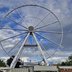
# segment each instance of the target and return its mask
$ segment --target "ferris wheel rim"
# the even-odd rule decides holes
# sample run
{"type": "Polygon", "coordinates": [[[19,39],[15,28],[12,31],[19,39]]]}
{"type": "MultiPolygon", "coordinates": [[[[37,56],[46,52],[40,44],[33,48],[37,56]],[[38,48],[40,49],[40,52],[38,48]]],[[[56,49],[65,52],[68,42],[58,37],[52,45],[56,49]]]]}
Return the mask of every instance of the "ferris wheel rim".
{"type": "Polygon", "coordinates": [[[63,30],[62,25],[59,20],[57,16],[50,10],[42,6],[38,5],[28,4],[30,5],[24,5],[17,7],[13,9],[4,16],[3,18],[5,18],[9,15],[11,15],[9,14],[16,10],[20,8],[30,6],[39,7],[49,11],[52,15],[53,14],[59,23],[62,29],[61,28],[62,32],[61,38],[60,45],[62,45],[63,37],[63,30]]]}

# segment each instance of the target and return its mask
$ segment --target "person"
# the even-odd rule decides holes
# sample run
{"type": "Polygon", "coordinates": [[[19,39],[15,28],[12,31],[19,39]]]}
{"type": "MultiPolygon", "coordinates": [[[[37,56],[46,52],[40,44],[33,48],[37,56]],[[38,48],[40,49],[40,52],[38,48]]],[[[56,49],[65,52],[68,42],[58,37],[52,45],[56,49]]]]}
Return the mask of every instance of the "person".
{"type": "Polygon", "coordinates": [[[7,61],[7,66],[8,64],[9,68],[15,56],[13,54],[7,61]]]}
{"type": "Polygon", "coordinates": [[[15,67],[16,68],[20,68],[23,64],[24,63],[20,60],[22,59],[18,59],[17,63],[15,67]]]}
{"type": "MultiPolygon", "coordinates": [[[[15,56],[13,54],[7,61],[7,66],[8,64],[9,68],[15,56]]],[[[15,68],[20,68],[20,65],[23,65],[23,63],[19,58],[15,66],[15,68]]]]}

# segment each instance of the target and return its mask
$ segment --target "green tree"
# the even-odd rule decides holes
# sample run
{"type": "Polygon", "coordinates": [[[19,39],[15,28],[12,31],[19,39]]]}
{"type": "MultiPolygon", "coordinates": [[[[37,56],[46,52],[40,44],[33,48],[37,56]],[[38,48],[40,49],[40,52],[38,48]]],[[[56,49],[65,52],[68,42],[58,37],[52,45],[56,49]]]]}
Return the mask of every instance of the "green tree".
{"type": "Polygon", "coordinates": [[[72,55],[67,58],[69,59],[67,60],[72,61],[72,55]]]}
{"type": "Polygon", "coordinates": [[[6,66],[3,60],[0,60],[0,67],[6,67],[6,66]]]}
{"type": "Polygon", "coordinates": [[[67,61],[65,62],[63,62],[59,65],[64,66],[72,66],[72,55],[70,56],[69,56],[67,61]]]}

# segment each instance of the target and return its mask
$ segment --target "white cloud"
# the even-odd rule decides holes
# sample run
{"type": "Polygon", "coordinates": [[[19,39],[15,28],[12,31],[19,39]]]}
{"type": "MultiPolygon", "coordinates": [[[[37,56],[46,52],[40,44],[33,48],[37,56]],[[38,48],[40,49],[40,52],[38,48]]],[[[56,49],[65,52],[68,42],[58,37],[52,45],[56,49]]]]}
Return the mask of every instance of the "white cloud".
{"type": "Polygon", "coordinates": [[[47,59],[49,64],[49,62],[55,64],[59,63],[64,62],[67,60],[67,57],[54,57],[47,59]]]}
{"type": "Polygon", "coordinates": [[[14,47],[14,46],[17,42],[21,40],[21,38],[17,37],[8,39],[6,38],[8,38],[19,34],[21,34],[11,29],[10,27],[6,26],[3,28],[8,28],[12,30],[5,29],[1,29],[0,32],[0,39],[1,42],[4,48],[9,48],[14,47]],[[8,40],[2,41],[1,40],[3,40],[6,39],[8,40]]]}

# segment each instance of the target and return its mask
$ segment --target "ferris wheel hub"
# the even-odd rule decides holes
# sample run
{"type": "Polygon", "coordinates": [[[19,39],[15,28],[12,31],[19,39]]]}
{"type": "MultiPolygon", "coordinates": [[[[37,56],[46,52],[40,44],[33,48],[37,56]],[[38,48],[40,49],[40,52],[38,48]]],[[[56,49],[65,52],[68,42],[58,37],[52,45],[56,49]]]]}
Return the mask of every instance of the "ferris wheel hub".
{"type": "Polygon", "coordinates": [[[34,27],[33,26],[29,26],[28,28],[29,32],[34,32],[34,27]]]}

